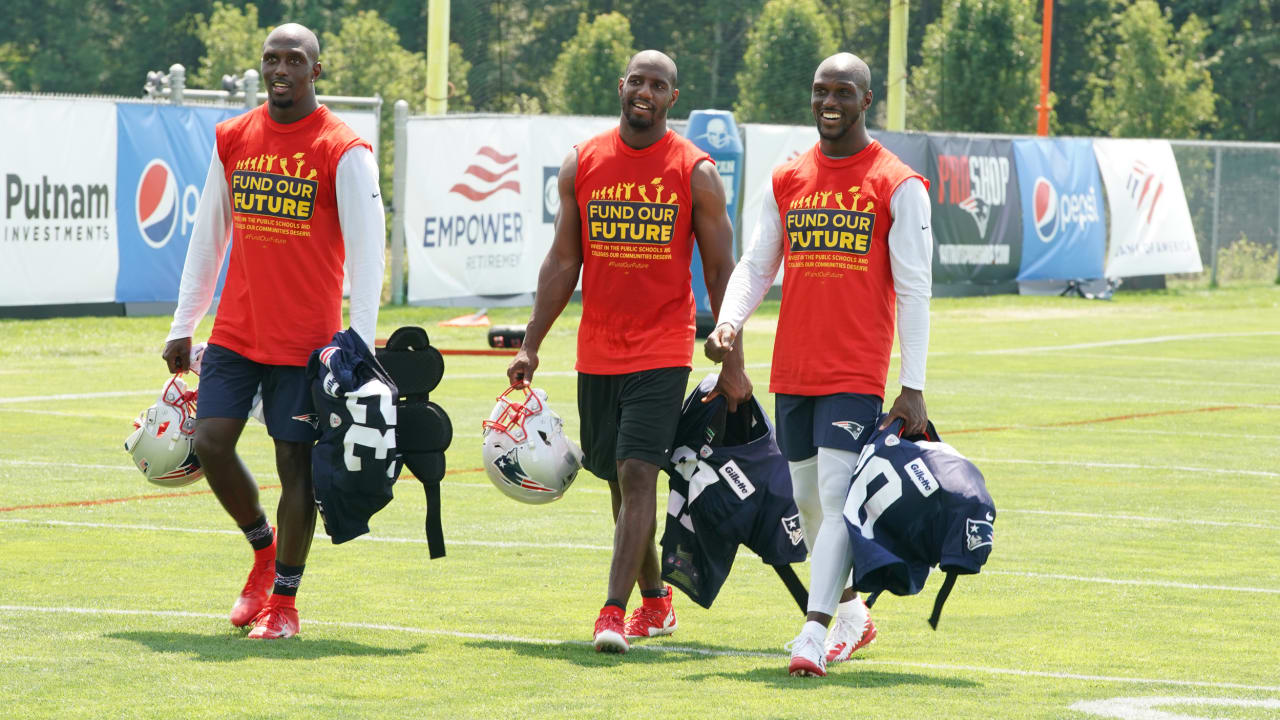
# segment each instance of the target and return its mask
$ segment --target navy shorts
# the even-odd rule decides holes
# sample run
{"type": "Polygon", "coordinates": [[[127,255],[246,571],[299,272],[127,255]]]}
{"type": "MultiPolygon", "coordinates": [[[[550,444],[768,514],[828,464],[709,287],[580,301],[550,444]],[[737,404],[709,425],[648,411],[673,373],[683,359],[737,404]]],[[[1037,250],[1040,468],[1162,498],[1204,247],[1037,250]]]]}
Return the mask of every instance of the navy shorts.
{"type": "Polygon", "coordinates": [[[668,463],[686,392],[690,368],[678,367],[654,369],[619,375],[578,374],[578,404],[581,427],[580,435],[585,468],[603,480],[617,481],[617,462],[628,459],[638,459],[662,468],[668,463]]]}
{"type": "Polygon", "coordinates": [[[874,431],[883,403],[880,397],[867,394],[839,393],[820,396],[808,396],[777,394],[775,398],[775,414],[778,444],[785,458],[793,463],[816,456],[818,446],[858,453],[874,431]]]}
{"type": "Polygon", "coordinates": [[[318,437],[317,420],[305,367],[270,365],[255,362],[225,347],[209,344],[204,353],[198,389],[197,418],[223,418],[246,419],[252,407],[253,398],[261,385],[263,410],[269,435],[276,440],[301,443],[314,443],[318,437]]]}

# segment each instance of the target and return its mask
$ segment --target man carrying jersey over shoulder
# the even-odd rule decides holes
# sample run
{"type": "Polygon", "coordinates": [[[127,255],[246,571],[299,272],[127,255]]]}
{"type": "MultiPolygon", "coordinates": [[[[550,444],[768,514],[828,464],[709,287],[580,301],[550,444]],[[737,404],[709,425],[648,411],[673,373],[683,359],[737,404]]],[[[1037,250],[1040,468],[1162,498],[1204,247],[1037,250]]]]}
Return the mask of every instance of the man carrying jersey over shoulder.
{"type": "MultiPolygon", "coordinates": [[[[506,370],[512,385],[530,383],[538,366],[538,348],[582,277],[582,313],[577,342],[578,400],[585,468],[609,483],[615,529],[606,600],[594,626],[594,645],[599,652],[626,653],[629,639],[671,634],[676,626],[669,588],[663,586],[655,544],[657,477],[669,458],[692,364],[696,320],[690,268],[695,234],[712,307],[717,313],[732,266],[732,226],[727,214],[723,186],[709,156],[666,127],[666,114],[678,97],[676,65],[666,54],[648,49],[632,56],[617,87],[622,109],[619,126],[580,143],[566,157],[557,177],[561,201],[552,246],[540,269],[537,291],[523,346],[506,370]],[[628,619],[625,607],[637,582],[643,599],[628,619]]],[[[751,395],[740,352],[729,353],[715,393],[726,395],[731,408],[751,395]]]]}
{"type": "Polygon", "coordinates": [[[883,425],[903,417],[906,435],[924,431],[927,415],[923,394],[929,326],[932,249],[927,181],[869,136],[864,119],[872,101],[869,67],[853,54],[841,53],[825,59],[815,71],[810,102],[820,139],[812,149],[773,171],[759,225],[729,283],[719,324],[705,343],[706,356],[717,362],[733,348],[744,322],[762,300],[783,261],[786,265],[770,385],[775,395],[779,445],[790,466],[794,494],[811,554],[811,583],[806,624],[792,644],[791,675],[825,676],[826,663],[844,660],[876,635],[862,600],[846,586],[852,551],[842,515],[859,452],[873,431],[881,410],[894,333],[895,309],[901,356],[900,391],[883,425]],[[837,621],[828,638],[833,613],[837,621]]]}
{"type": "Polygon", "coordinates": [[[317,101],[314,84],[322,71],[316,35],[302,25],[285,24],[271,32],[263,45],[261,71],[268,90],[268,103],[217,125],[214,151],[199,206],[181,282],[178,303],[163,355],[171,372],[186,372],[193,331],[210,306],[229,240],[231,259],[211,335],[202,361],[194,445],[211,489],[255,550],[254,565],[229,617],[233,626],[253,625],[249,638],[287,638],[300,630],[295,597],[313,538],[317,512],[311,476],[311,450],[317,436],[317,422],[305,369],[311,351],[327,345],[342,325],[343,268],[350,266],[350,326],[373,348],[384,264],[385,223],[372,147],[317,101]],[[258,486],[235,450],[259,385],[268,433],[274,439],[276,466],[282,489],[277,511],[278,538],[259,503],[258,486]]]}

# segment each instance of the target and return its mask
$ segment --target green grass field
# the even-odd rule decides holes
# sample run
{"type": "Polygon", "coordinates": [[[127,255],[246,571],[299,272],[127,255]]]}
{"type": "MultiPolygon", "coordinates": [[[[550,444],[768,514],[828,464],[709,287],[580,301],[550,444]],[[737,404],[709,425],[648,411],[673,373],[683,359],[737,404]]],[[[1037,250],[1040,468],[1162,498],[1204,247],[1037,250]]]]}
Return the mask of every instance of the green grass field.
{"type": "MultiPolygon", "coordinates": [[[[598,655],[590,645],[591,625],[603,600],[612,532],[605,485],[584,474],[561,502],[537,507],[513,503],[490,485],[480,466],[479,425],[504,387],[505,358],[452,356],[433,399],[448,411],[456,428],[443,495],[448,557],[430,561],[423,532],[425,500],[416,480],[398,483],[396,500],[372,519],[373,535],[338,547],[318,536],[299,595],[303,631],[295,639],[268,643],[247,640],[225,620],[250,564],[248,546],[202,482],[173,492],[147,485],[121,448],[132,418],[152,401],[166,377],[159,354],[168,318],[105,318],[0,322],[0,718],[403,718],[633,717],[642,718],[1280,718],[1280,287],[1259,286],[1120,294],[1111,302],[1008,296],[934,300],[926,401],[940,434],[983,469],[999,512],[993,555],[981,575],[960,579],[935,633],[926,624],[939,576],[915,597],[884,596],[873,611],[881,636],[824,679],[790,678],[783,645],[796,634],[802,616],[771,570],[744,554],[711,611],[677,596],[679,631],[669,638],[639,643],[625,657],[598,655]]],[[[576,437],[574,339],[579,306],[571,304],[545,344],[537,380],[576,437]]],[[[379,318],[380,337],[407,323],[425,326],[439,348],[484,348],[484,330],[437,327],[461,309],[385,308],[379,318]]],[[[747,326],[748,369],[769,411],[768,370],[777,304],[766,303],[747,326]]],[[[252,422],[240,447],[272,511],[278,496],[266,430],[252,422]]],[[[527,307],[491,311],[495,323],[524,323],[527,307]]],[[[698,351],[692,382],[711,368],[698,351]]],[[[897,364],[890,371],[890,401],[896,392],[897,364]]]]}

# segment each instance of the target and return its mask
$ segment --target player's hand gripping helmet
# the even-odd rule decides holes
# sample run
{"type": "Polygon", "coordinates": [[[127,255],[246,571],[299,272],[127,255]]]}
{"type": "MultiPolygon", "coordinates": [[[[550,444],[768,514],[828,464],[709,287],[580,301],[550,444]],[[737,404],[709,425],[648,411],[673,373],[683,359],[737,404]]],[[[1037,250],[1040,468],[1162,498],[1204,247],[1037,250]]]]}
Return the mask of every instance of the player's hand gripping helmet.
{"type": "Polygon", "coordinates": [[[176,375],[167,381],[158,400],[134,420],[135,431],[126,439],[124,446],[149,482],[166,487],[180,487],[194,482],[204,475],[194,449],[194,434],[197,391],[187,388],[180,375],[176,375]]]}
{"type": "Polygon", "coordinates": [[[545,391],[524,385],[511,387],[500,396],[488,420],[483,421],[483,460],[489,479],[503,493],[518,501],[531,504],[544,504],[560,498],[572,483],[581,467],[583,452],[564,434],[562,420],[547,404],[545,391]]]}

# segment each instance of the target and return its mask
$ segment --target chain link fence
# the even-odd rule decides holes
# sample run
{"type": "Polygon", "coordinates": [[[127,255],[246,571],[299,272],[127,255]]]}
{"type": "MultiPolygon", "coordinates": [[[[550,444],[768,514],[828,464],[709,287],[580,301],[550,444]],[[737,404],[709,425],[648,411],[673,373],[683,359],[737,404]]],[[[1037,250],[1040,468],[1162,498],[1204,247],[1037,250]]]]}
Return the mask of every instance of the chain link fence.
{"type": "Polygon", "coordinates": [[[1205,271],[1200,276],[1182,276],[1184,280],[1213,287],[1233,283],[1280,280],[1280,143],[1257,143],[1172,140],[1173,151],[1178,164],[1205,271]]]}

